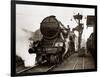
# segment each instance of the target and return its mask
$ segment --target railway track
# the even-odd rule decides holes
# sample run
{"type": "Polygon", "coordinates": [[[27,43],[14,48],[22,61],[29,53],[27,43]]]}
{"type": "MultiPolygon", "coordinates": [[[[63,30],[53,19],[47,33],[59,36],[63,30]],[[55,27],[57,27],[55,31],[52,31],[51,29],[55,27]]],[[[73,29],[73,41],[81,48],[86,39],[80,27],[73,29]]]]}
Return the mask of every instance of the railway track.
{"type": "MultiPolygon", "coordinates": [[[[62,63],[61,63],[54,65],[46,64],[48,63],[44,62],[40,65],[36,65],[33,67],[29,67],[27,68],[23,66],[25,65],[19,65],[16,70],[16,74],[19,75],[30,73],[34,73],[43,72],[49,72],[54,70],[55,68],[60,66],[63,62],[62,60],[62,63]]],[[[78,63],[78,58],[77,61],[76,60],[74,67],[73,65],[73,69],[75,69],[78,63]]],[[[65,57],[64,59],[66,59],[65,57]]]]}
{"type": "Polygon", "coordinates": [[[76,69],[84,69],[84,64],[86,64],[84,63],[84,57],[81,57],[81,59],[82,61],[80,62],[79,58],[78,57],[73,67],[73,70],[76,70],[76,69]],[[81,67],[80,66],[81,66],[81,67]],[[78,67],[78,68],[77,68],[78,67]],[[80,68],[79,67],[80,67],[80,68]]]}
{"type": "MultiPolygon", "coordinates": [[[[48,64],[45,62],[44,62],[40,65],[36,65],[33,67],[25,67],[23,63],[19,63],[19,64],[15,66],[17,67],[16,72],[17,75],[23,75],[21,74],[31,73],[44,72],[49,72],[53,70],[54,68],[58,67],[61,63],[55,65],[49,64],[48,64]]],[[[64,57],[64,59],[65,59],[65,58],[64,57]]],[[[62,62],[63,62],[63,61],[62,60],[62,62]]]]}
{"type": "MultiPolygon", "coordinates": [[[[62,63],[56,64],[56,65],[50,65],[50,64],[48,64],[45,62],[42,63],[41,65],[36,65],[34,67],[28,67],[27,68],[23,65],[23,63],[20,63],[19,65],[17,65],[16,73],[17,75],[20,75],[25,73],[26,74],[26,73],[35,73],[36,72],[37,73],[37,72],[49,72],[52,71],[54,68],[58,67],[62,63]],[[47,64],[47,65],[46,64],[47,64]]],[[[65,54],[65,56],[67,55],[65,54]]],[[[65,59],[65,57],[64,58],[65,59]]],[[[62,61],[63,62],[63,61],[62,61]]]]}
{"type": "Polygon", "coordinates": [[[83,56],[83,67],[81,68],[85,69],[85,64],[84,61],[85,63],[85,58],[83,56]]]}
{"type": "Polygon", "coordinates": [[[81,70],[79,69],[83,70],[86,69],[86,64],[85,66],[86,62],[86,57],[83,56],[83,57],[76,56],[78,55],[76,53],[69,58],[65,60],[61,63],[56,65],[52,65],[45,63],[41,65],[37,65],[33,67],[27,68],[22,69],[24,70],[18,71],[17,70],[17,75],[22,75],[30,73],[37,73],[40,72],[38,73],[43,72],[48,72],[55,71],[68,70],[81,70]]]}
{"type": "Polygon", "coordinates": [[[30,67],[26,68],[24,66],[20,66],[19,69],[21,67],[23,69],[21,70],[16,70],[16,74],[19,75],[28,73],[32,73],[45,72],[49,72],[53,70],[53,69],[57,67],[57,65],[52,65],[44,63],[40,65],[35,65],[34,67],[30,67]]]}
{"type": "Polygon", "coordinates": [[[20,66],[24,64],[23,62],[19,62],[21,63],[16,63],[16,67],[20,66]]]}
{"type": "Polygon", "coordinates": [[[77,58],[77,60],[74,65],[73,68],[74,69],[75,69],[77,65],[79,60],[77,58]]]}

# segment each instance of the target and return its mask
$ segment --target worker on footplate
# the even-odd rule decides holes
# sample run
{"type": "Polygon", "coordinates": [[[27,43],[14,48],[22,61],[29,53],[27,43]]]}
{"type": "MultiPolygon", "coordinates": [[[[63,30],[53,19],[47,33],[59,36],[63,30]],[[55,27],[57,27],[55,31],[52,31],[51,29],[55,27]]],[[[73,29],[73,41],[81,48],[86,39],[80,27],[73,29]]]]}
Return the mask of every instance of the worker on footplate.
{"type": "Polygon", "coordinates": [[[74,31],[71,31],[69,25],[67,25],[67,29],[66,30],[67,30],[67,34],[66,34],[67,38],[66,38],[66,49],[68,51],[68,55],[67,56],[69,56],[75,52],[75,34],[74,34],[74,31]],[[68,50],[67,49],[68,49],[68,50]]]}

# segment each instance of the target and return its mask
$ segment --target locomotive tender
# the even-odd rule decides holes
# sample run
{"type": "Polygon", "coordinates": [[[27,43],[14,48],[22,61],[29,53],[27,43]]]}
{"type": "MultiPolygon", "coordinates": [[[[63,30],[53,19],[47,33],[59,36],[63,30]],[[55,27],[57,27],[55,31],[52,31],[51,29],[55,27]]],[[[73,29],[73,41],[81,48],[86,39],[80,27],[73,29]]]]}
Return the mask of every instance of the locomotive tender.
{"type": "Polygon", "coordinates": [[[41,40],[39,41],[40,40],[33,42],[33,44],[32,48],[29,48],[29,52],[30,54],[32,53],[36,53],[36,60],[37,64],[41,64],[43,61],[47,61],[48,63],[55,64],[59,63],[63,60],[63,56],[66,50],[65,39],[64,35],[67,36],[68,39],[68,35],[69,31],[67,30],[68,29],[64,30],[64,26],[60,26],[62,25],[61,22],[58,21],[55,16],[49,16],[45,18],[44,18],[40,25],[40,30],[43,36],[41,40]]]}

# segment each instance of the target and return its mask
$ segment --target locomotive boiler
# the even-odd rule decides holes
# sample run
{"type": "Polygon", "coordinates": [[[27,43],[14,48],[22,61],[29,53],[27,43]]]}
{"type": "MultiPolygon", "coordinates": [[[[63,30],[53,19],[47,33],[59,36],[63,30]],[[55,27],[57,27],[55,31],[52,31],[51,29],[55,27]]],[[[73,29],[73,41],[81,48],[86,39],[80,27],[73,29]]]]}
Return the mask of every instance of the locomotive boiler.
{"type": "Polygon", "coordinates": [[[36,53],[36,60],[37,64],[40,64],[45,61],[48,63],[52,63],[55,64],[59,63],[63,60],[63,56],[66,50],[65,40],[65,36],[64,38],[65,35],[67,39],[68,37],[68,33],[69,31],[61,24],[62,23],[58,21],[55,16],[49,16],[45,18],[44,18],[42,22],[40,24],[40,32],[41,32],[43,36],[41,40],[36,40],[38,41],[33,42],[33,44],[31,48],[29,48],[29,53],[36,53]]]}

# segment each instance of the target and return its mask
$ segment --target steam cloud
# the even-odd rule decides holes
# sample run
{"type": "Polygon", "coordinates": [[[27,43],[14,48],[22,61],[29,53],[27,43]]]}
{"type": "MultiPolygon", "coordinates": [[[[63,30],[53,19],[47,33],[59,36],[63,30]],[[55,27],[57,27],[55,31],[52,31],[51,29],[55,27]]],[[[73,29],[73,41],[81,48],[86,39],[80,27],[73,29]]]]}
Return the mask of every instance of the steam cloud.
{"type": "Polygon", "coordinates": [[[17,30],[16,35],[16,55],[21,57],[24,62],[25,67],[28,67],[36,65],[35,64],[35,60],[36,54],[29,54],[28,51],[30,42],[29,38],[32,37],[32,33],[27,31],[23,31],[21,28],[17,27],[16,32],[17,30]]]}

